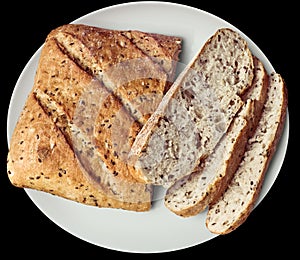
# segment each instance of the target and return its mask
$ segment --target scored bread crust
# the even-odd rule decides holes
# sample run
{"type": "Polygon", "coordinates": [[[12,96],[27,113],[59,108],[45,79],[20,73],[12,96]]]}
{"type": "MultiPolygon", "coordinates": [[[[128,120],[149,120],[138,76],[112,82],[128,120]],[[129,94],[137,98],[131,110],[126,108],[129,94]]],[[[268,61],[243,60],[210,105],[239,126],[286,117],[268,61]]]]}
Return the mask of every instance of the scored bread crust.
{"type": "Polygon", "coordinates": [[[136,30],[128,30],[130,31],[120,32],[127,37],[146,54],[150,57],[157,63],[161,65],[164,70],[168,75],[168,83],[166,89],[167,90],[172,83],[173,83],[176,71],[175,67],[178,60],[178,58],[181,48],[182,39],[178,37],[174,36],[163,35],[154,33],[146,33],[136,30]]]}
{"type": "MultiPolygon", "coordinates": [[[[176,45],[168,46],[173,50],[171,59],[169,53],[165,54],[164,49],[151,35],[147,36],[157,45],[152,45],[152,49],[140,40],[138,45],[124,34],[127,31],[109,30],[90,26],[69,24],[58,28],[52,31],[49,37],[53,36],[61,45],[65,52],[76,59],[82,67],[92,71],[93,75],[103,81],[106,87],[115,94],[134,118],[141,123],[145,123],[150,114],[154,112],[169,85],[168,80],[173,80],[175,68],[180,50],[181,42],[178,37],[169,37],[165,40],[176,42],[176,45]],[[169,68],[167,74],[163,68],[164,62],[157,63],[154,56],[148,56],[149,54],[154,55],[160,51],[160,61],[164,61],[175,60],[169,68]]],[[[139,36],[142,32],[136,31],[135,35],[139,36]]]]}
{"type": "Polygon", "coordinates": [[[180,178],[191,173],[203,159],[209,155],[222,136],[227,130],[232,120],[244,102],[241,98],[252,83],[253,77],[253,58],[246,41],[237,33],[227,28],[222,28],[209,38],[199,52],[177,79],[163,98],[158,108],[152,115],[139,133],[130,151],[129,160],[133,176],[140,181],[168,187],[180,178]]]}
{"type": "Polygon", "coordinates": [[[213,152],[203,162],[196,171],[191,174],[180,179],[176,182],[167,190],[164,201],[166,207],[176,214],[185,217],[193,216],[205,210],[207,206],[219,197],[223,193],[234,174],[242,158],[248,139],[252,134],[259,120],[266,97],[268,85],[268,75],[263,65],[259,59],[254,56],[254,69],[255,73],[253,83],[245,95],[244,99],[245,103],[231,124],[227,132],[220,141],[213,152]]]}
{"type": "Polygon", "coordinates": [[[23,188],[27,188],[39,190],[88,205],[103,207],[112,207],[138,211],[145,211],[149,209],[149,201],[136,201],[135,203],[119,200],[107,195],[106,190],[101,189],[90,182],[83,173],[84,170],[78,160],[59,128],[54,124],[52,120],[42,108],[39,104],[32,91],[28,97],[24,108],[17,124],[16,129],[13,133],[11,140],[7,163],[8,172],[8,176],[13,185],[23,188]]]}
{"type": "Polygon", "coordinates": [[[206,226],[210,232],[218,234],[227,234],[238,228],[243,223],[244,223],[252,211],[259,196],[267,170],[275,152],[283,131],[285,119],[286,119],[288,99],[286,85],[280,74],[273,72],[270,76],[267,97],[261,117],[253,136],[249,139],[243,159],[232,180],[227,187],[226,191],[213,203],[209,207],[206,220],[206,226]]]}
{"type": "Polygon", "coordinates": [[[56,42],[53,38],[49,38],[46,42],[41,54],[40,66],[37,71],[34,88],[34,92],[43,108],[52,118],[54,123],[59,126],[66,137],[70,145],[75,149],[74,143],[77,137],[77,131],[71,130],[76,127],[81,133],[85,135],[86,142],[91,142],[96,148],[100,159],[105,163],[107,168],[120,178],[125,178],[132,182],[133,180],[127,169],[125,160],[114,155],[117,152],[124,152],[125,145],[130,146],[128,135],[135,136],[140,128],[138,123],[131,118],[127,111],[124,110],[120,101],[109,91],[105,87],[100,81],[95,80],[93,76],[84,71],[72,60],[64,53],[60,49],[56,42]],[[118,140],[112,138],[112,132],[117,125],[119,126],[119,134],[123,139],[123,147],[114,148],[112,142],[118,140]],[[122,119],[123,125],[114,121],[122,119]],[[131,132],[127,135],[122,135],[127,131],[131,132]],[[46,54],[51,53],[51,55],[46,54]]]}
{"type": "MultiPolygon", "coordinates": [[[[15,186],[37,189],[79,202],[100,207],[108,207],[139,211],[146,211],[151,208],[152,186],[139,183],[128,174],[125,161],[126,155],[120,156],[122,152],[126,153],[140,128],[140,124],[124,106],[122,99],[104,83],[95,70],[99,56],[95,55],[95,43],[103,40],[104,35],[100,33],[102,30],[116,41],[124,38],[119,31],[114,31],[83,25],[65,25],[51,31],[47,37],[41,53],[32,91],[29,96],[23,111],[24,116],[20,117],[14,131],[8,155],[7,169],[9,178],[15,186]],[[45,152],[45,160],[41,160],[38,147],[43,146],[44,142],[48,148],[41,150],[45,152]],[[34,117],[35,127],[31,126],[31,117],[34,117]],[[38,168],[33,165],[41,161],[38,168]],[[35,138],[43,134],[44,138],[35,138]],[[33,114],[39,110],[38,116],[33,114]],[[80,38],[79,34],[87,37],[80,38]],[[58,167],[62,172],[57,171],[58,167]]],[[[116,62],[120,58],[125,59],[127,54],[142,56],[148,61],[149,57],[142,53],[140,48],[128,41],[128,50],[122,46],[109,54],[109,48],[103,51],[109,58],[106,62],[107,67],[112,58],[116,62]]],[[[155,91],[157,86],[163,94],[163,85],[166,81],[152,80],[148,77],[146,81],[151,83],[150,87],[155,91]]],[[[160,66],[152,61],[146,64],[147,69],[154,68],[166,75],[160,66]]],[[[174,51],[175,59],[181,46],[177,44],[174,51]]],[[[136,81],[129,86],[134,87],[136,81]]],[[[174,42],[179,39],[174,37],[174,42]]],[[[170,42],[172,37],[167,38],[170,42]]]]}

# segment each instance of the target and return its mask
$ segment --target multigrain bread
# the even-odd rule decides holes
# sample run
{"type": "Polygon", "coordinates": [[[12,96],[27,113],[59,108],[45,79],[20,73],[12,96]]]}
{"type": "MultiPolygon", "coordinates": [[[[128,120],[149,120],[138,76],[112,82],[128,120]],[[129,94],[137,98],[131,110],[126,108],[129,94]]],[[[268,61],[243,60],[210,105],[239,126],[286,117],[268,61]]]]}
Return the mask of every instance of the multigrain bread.
{"type": "Polygon", "coordinates": [[[145,123],[150,114],[153,113],[161,99],[174,77],[176,69],[174,66],[177,62],[181,47],[181,38],[173,36],[155,36],[161,41],[158,41],[151,36],[154,34],[148,34],[138,31],[125,31],[109,30],[90,26],[69,24],[58,28],[51,33],[59,44],[61,44],[61,48],[77,61],[82,67],[88,70],[105,84],[107,88],[111,91],[119,98],[121,102],[135,119],[141,123],[145,123]],[[161,43],[164,42],[168,50],[167,52],[161,43]],[[152,42],[151,46],[147,43],[150,38],[152,42]],[[142,38],[138,40],[132,39],[142,38]]]}
{"type": "Polygon", "coordinates": [[[129,189],[125,190],[125,184],[116,196],[105,182],[103,185],[93,185],[70,145],[63,134],[40,105],[34,94],[31,92],[27,99],[26,103],[18,122],[16,129],[13,133],[10,144],[10,151],[8,155],[7,170],[11,183],[17,187],[35,189],[88,205],[112,208],[120,208],[128,210],[141,211],[145,211],[149,210],[151,197],[151,190],[146,190],[146,186],[139,186],[144,190],[140,191],[135,197],[129,189]],[[123,196],[126,199],[119,199],[123,196]]]}
{"type": "Polygon", "coordinates": [[[203,159],[211,153],[221,138],[227,131],[232,120],[244,103],[242,96],[252,84],[254,74],[253,67],[253,58],[246,41],[236,32],[227,28],[222,28],[217,31],[204,45],[200,51],[177,79],[163,98],[158,108],[152,115],[140,131],[131,148],[129,163],[131,164],[132,174],[135,178],[143,182],[168,187],[180,178],[193,172],[203,159]]]}
{"type": "Polygon", "coordinates": [[[234,230],[245,221],[251,212],[258,198],[266,171],[275,151],[284,126],[287,106],[287,92],[285,84],[280,74],[272,73],[269,78],[263,65],[249,50],[246,42],[239,34],[228,28],[222,28],[213,35],[171,86],[176,74],[176,67],[181,47],[181,38],[138,31],[117,31],[83,25],[65,25],[53,30],[48,36],[42,49],[34,84],[12,135],[7,161],[7,173],[12,184],[18,187],[36,189],[89,205],[138,211],[150,211],[153,189],[152,184],[168,187],[165,199],[165,206],[178,215],[185,217],[195,215],[208,207],[206,226],[212,233],[226,234],[234,230]]]}
{"type": "Polygon", "coordinates": [[[178,37],[174,41],[174,36],[170,36],[152,33],[146,33],[137,30],[121,31],[121,33],[127,37],[146,54],[150,57],[157,63],[161,65],[163,69],[168,75],[168,82],[171,84],[168,84],[166,90],[167,90],[169,86],[173,83],[176,71],[175,67],[177,64],[179,53],[181,50],[182,39],[178,37]]]}
{"type": "Polygon", "coordinates": [[[203,211],[210,204],[222,194],[233,176],[243,156],[248,138],[252,135],[260,117],[265,100],[268,86],[268,76],[262,62],[254,56],[254,69],[255,73],[253,83],[247,92],[244,98],[246,102],[236,116],[230,126],[227,132],[220,141],[213,152],[203,162],[196,171],[191,174],[180,179],[171,186],[166,192],[164,200],[166,207],[176,214],[185,217],[193,216],[203,211]]]}
{"type": "Polygon", "coordinates": [[[206,222],[206,226],[210,232],[218,234],[227,234],[234,230],[244,223],[252,211],[259,196],[264,179],[271,160],[276,150],[277,145],[282,133],[287,111],[287,91],[285,83],[280,74],[273,72],[270,76],[267,97],[260,120],[252,138],[248,142],[244,156],[242,161],[232,180],[225,191],[214,203],[210,205],[207,215],[206,222]]]}
{"type": "MultiPolygon", "coordinates": [[[[91,165],[95,165],[90,161],[96,161],[103,162],[106,168],[119,178],[135,183],[127,170],[125,162],[119,154],[126,153],[130,146],[130,140],[129,135],[133,138],[140,129],[138,124],[123,107],[118,98],[109,91],[101,81],[97,80],[94,76],[87,73],[80,67],[66,54],[60,51],[60,46],[56,43],[55,38],[51,35],[46,41],[41,54],[40,62],[41,66],[38,67],[36,74],[33,91],[43,109],[52,119],[54,123],[58,126],[65,136],[68,142],[82,160],[89,161],[91,165]],[[112,138],[112,133],[116,125],[121,125],[118,130],[120,138],[124,137],[121,148],[120,143],[112,138]],[[87,144],[91,144],[89,149],[82,153],[81,142],[87,149],[87,144]],[[89,150],[94,148],[94,154],[89,150]],[[118,145],[113,147],[113,142],[118,145]],[[120,118],[123,124],[119,124],[120,118]]],[[[89,172],[101,179],[101,184],[106,178],[102,173],[102,168],[94,167],[89,172]]],[[[109,186],[114,187],[111,181],[109,186]]],[[[84,164],[89,167],[89,162],[84,164]]],[[[121,186],[118,190],[122,191],[121,186]]]]}
{"type": "MultiPolygon", "coordinates": [[[[138,47],[118,31],[110,30],[83,25],[63,25],[51,31],[47,37],[42,49],[33,87],[27,99],[26,104],[14,130],[10,143],[10,149],[8,154],[7,169],[9,179],[16,187],[24,187],[44,191],[85,204],[139,211],[146,211],[151,208],[152,186],[136,182],[128,172],[126,165],[126,155],[141,125],[144,114],[139,119],[124,103],[128,101],[128,95],[118,89],[123,87],[134,88],[138,90],[159,91],[155,102],[158,102],[167,87],[167,74],[160,65],[142,51],[142,42],[138,47]],[[139,70],[148,72],[143,74],[144,78],[138,78],[128,83],[123,80],[124,86],[118,85],[112,89],[114,83],[124,76],[125,71],[119,70],[119,74],[114,77],[109,77],[109,81],[104,77],[109,73],[107,68],[116,66],[137,57],[141,59],[139,70]],[[161,73],[161,78],[152,77],[152,73],[161,73]],[[141,82],[147,82],[147,88],[141,82]]],[[[178,59],[181,46],[177,37],[168,36],[166,44],[174,55],[174,60],[178,59]]],[[[173,63],[173,70],[177,68],[173,63]]]]}

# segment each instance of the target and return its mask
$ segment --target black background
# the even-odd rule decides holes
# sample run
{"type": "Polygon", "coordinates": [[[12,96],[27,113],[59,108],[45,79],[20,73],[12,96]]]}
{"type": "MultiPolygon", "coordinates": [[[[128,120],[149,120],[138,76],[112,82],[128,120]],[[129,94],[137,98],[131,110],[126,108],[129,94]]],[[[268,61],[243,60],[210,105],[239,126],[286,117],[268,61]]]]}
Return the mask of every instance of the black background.
{"type": "MultiPolygon", "coordinates": [[[[295,119],[297,115],[296,106],[296,88],[300,83],[296,81],[299,58],[299,49],[297,39],[297,23],[299,14],[296,14],[297,6],[285,1],[275,4],[263,4],[263,1],[242,1],[235,3],[226,0],[221,6],[215,1],[200,1],[196,3],[190,1],[174,2],[196,7],[220,17],[238,28],[254,41],[267,57],[277,72],[281,74],[286,82],[289,93],[290,134],[287,154],[279,175],[267,196],[252,213],[245,223],[235,231],[225,236],[220,236],[197,246],[177,251],[161,254],[168,257],[177,256],[191,256],[199,258],[210,255],[216,259],[220,257],[235,259],[246,257],[257,257],[262,254],[269,256],[284,255],[287,259],[294,255],[299,255],[296,245],[299,230],[298,217],[298,181],[299,167],[292,162],[297,161],[297,151],[295,119]]],[[[144,255],[120,252],[95,246],[68,233],[49,220],[32,202],[23,190],[13,187],[8,180],[6,173],[6,157],[8,149],[6,134],[7,111],[11,94],[21,72],[28,61],[35,52],[43,43],[50,30],[62,24],[69,23],[78,18],[93,11],[122,2],[123,1],[76,1],[47,1],[30,4],[27,0],[17,4],[14,0],[1,7],[1,92],[2,114],[1,121],[1,147],[0,198],[1,233],[0,253],[7,256],[24,257],[35,259],[46,257],[91,257],[130,256],[143,257],[144,255]]]]}

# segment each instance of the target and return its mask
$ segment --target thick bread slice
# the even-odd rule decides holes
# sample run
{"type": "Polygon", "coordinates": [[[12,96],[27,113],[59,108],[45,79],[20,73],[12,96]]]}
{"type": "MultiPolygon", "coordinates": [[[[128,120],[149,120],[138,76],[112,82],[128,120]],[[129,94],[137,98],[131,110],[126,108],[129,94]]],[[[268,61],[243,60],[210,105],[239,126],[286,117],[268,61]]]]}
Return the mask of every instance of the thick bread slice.
{"type": "Polygon", "coordinates": [[[226,134],[222,138],[211,155],[208,156],[195,172],[188,176],[183,177],[176,182],[167,190],[165,198],[165,206],[173,212],[178,215],[185,217],[193,216],[206,209],[206,207],[222,194],[230,181],[238,166],[244,153],[246,144],[248,139],[251,135],[256,126],[262,111],[262,105],[265,101],[268,86],[267,81],[268,76],[261,62],[254,56],[254,66],[255,76],[251,87],[245,97],[246,102],[234,119],[226,134]]]}
{"type": "Polygon", "coordinates": [[[222,196],[215,202],[209,208],[206,220],[206,226],[212,233],[221,234],[227,234],[234,230],[244,223],[250,214],[257,200],[260,193],[264,178],[270,162],[276,150],[277,145],[282,133],[286,116],[287,108],[287,90],[284,81],[280,75],[273,72],[270,76],[268,94],[262,115],[254,134],[247,144],[246,150],[241,163],[230,184],[222,196]]]}
{"type": "Polygon", "coordinates": [[[12,184],[18,187],[25,188],[29,188],[39,190],[81,203],[101,207],[110,207],[138,211],[148,211],[150,206],[150,201],[143,201],[143,194],[137,194],[136,199],[141,197],[141,201],[128,201],[116,199],[116,196],[112,196],[108,195],[107,190],[108,186],[100,188],[99,186],[92,185],[86,174],[83,173],[84,170],[78,160],[62,133],[39,104],[33,93],[30,93],[11,139],[10,148],[7,163],[8,176],[12,184]]]}
{"type": "MultiPolygon", "coordinates": [[[[53,37],[61,44],[61,48],[77,61],[83,68],[89,70],[99,79],[103,81],[104,85],[118,97],[129,112],[141,123],[145,123],[150,114],[156,109],[168,85],[168,75],[163,69],[160,64],[155,63],[152,58],[145,54],[147,47],[141,43],[137,47],[128,37],[124,36],[124,32],[116,30],[112,30],[77,24],[69,24],[60,27],[52,31],[49,37],[53,37]]],[[[170,76],[175,69],[175,65],[168,70],[170,76]]],[[[179,52],[175,51],[174,58],[178,57],[179,52]]],[[[175,50],[179,48],[180,44],[177,44],[175,50]]],[[[178,42],[177,37],[172,40],[178,42]]],[[[159,46],[154,46],[155,51],[159,46]]],[[[148,53],[153,50],[149,49],[148,53]]]]}
{"type": "Polygon", "coordinates": [[[180,178],[193,172],[200,162],[212,152],[216,145],[227,130],[233,118],[244,103],[241,97],[253,82],[253,58],[246,41],[237,33],[230,29],[224,28],[219,30],[206,42],[204,46],[174,83],[164,97],[158,108],[152,115],[139,133],[130,152],[130,162],[133,176],[141,181],[168,187],[180,178]]]}

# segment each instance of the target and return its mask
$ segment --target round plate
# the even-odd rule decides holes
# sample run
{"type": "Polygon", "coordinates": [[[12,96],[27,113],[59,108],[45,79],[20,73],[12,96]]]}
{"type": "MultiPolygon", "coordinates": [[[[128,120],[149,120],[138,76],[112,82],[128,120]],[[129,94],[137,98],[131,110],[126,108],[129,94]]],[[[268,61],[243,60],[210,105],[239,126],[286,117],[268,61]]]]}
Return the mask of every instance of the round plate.
{"type": "MultiPolygon", "coordinates": [[[[154,253],[172,251],[186,248],[197,245],[214,238],[216,235],[210,233],[205,226],[206,211],[192,218],[182,218],[172,213],[164,207],[162,199],[155,201],[152,209],[148,212],[134,212],[116,209],[107,209],[88,206],[35,190],[26,189],[27,194],[37,206],[46,216],[63,229],[81,239],[98,246],[124,252],[154,253]]],[[[183,38],[183,47],[181,55],[181,62],[186,65],[199,50],[207,39],[218,29],[222,27],[229,27],[239,32],[248,42],[251,50],[263,63],[268,73],[275,71],[268,60],[258,47],[243,33],[237,28],[225,21],[213,15],[201,10],[183,5],[164,2],[133,2],[113,6],[96,11],[77,19],[72,23],[81,23],[111,29],[135,29],[148,32],[160,33],[179,36],[183,38]]],[[[31,89],[41,49],[41,47],[32,57],[24,69],[18,80],[13,93],[8,113],[8,140],[10,140],[12,133],[24,104],[27,95],[31,89]]],[[[267,172],[260,196],[256,205],[260,203],[270,189],[279,173],[286,153],[289,129],[289,118],[287,117],[284,131],[276,152],[267,172]]]]}

